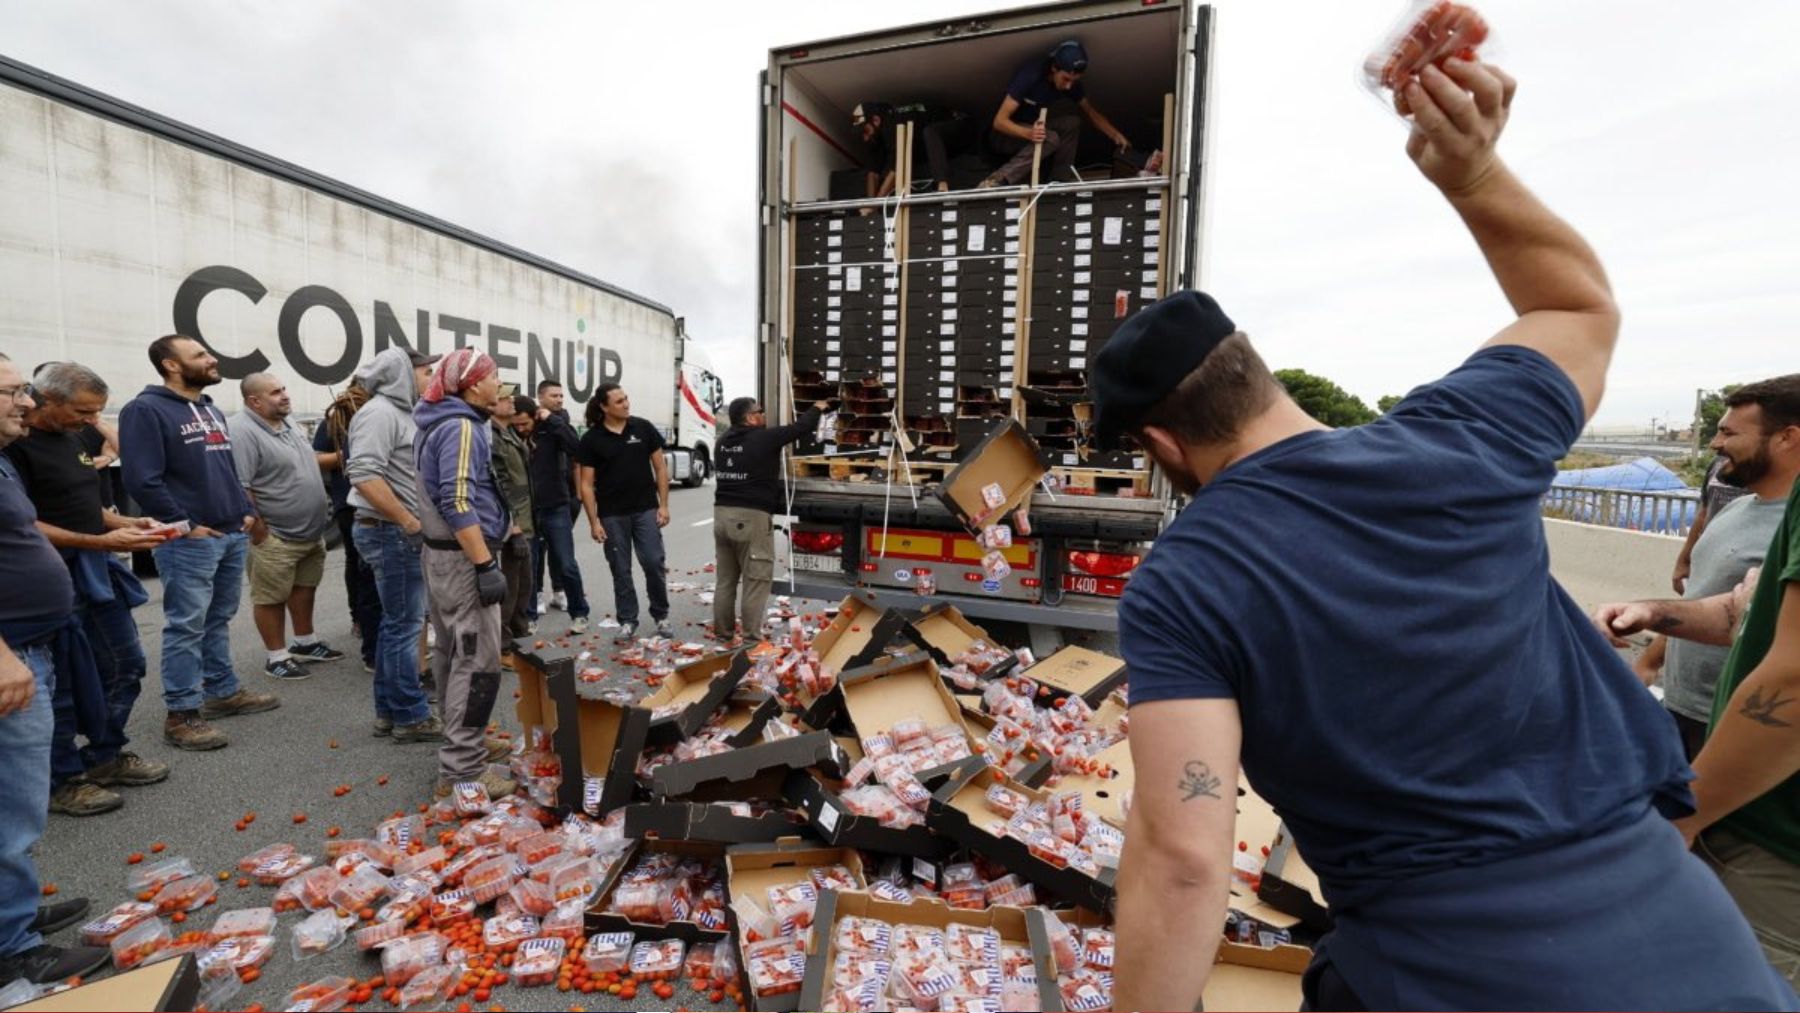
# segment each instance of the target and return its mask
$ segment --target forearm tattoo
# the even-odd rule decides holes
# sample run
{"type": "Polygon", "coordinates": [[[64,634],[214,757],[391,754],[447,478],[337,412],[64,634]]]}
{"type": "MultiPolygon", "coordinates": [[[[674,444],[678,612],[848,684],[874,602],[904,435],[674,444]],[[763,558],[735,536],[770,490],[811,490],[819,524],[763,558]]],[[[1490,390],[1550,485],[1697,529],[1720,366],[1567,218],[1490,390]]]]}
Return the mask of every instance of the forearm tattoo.
{"type": "Polygon", "coordinates": [[[1202,796],[1218,799],[1222,797],[1219,792],[1223,781],[1212,773],[1205,761],[1189,761],[1184,768],[1184,773],[1179,785],[1184,794],[1182,801],[1186,802],[1202,796]]]}
{"type": "Polygon", "coordinates": [[[1761,689],[1752,692],[1740,710],[1739,715],[1767,726],[1786,728],[1791,726],[1790,722],[1777,716],[1775,712],[1795,701],[1794,697],[1783,697],[1779,691],[1771,691],[1766,700],[1761,689]]]}

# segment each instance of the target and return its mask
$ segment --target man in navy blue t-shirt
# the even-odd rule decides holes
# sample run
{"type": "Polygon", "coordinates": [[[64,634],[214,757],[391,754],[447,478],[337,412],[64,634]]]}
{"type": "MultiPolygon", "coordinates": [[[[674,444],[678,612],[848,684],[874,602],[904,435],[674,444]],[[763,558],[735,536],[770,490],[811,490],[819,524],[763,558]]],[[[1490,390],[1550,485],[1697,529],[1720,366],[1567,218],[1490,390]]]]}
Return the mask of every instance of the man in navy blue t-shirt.
{"type": "Polygon", "coordinates": [[[1092,376],[1102,440],[1131,432],[1191,501],[1132,579],[1120,610],[1121,644],[1129,667],[1136,788],[1120,871],[1115,1009],[1189,1009],[1202,992],[1224,921],[1239,767],[1285,821],[1335,917],[1304,982],[1310,1009],[1791,1008],[1797,999],[1768,966],[1740,912],[1666,817],[1691,812],[1690,772],[1672,724],[1551,576],[1538,501],[1599,400],[1620,323],[1604,272],[1592,250],[1512,175],[1495,153],[1515,84],[1495,67],[1455,60],[1406,89],[1415,120],[1407,152],[1463,219],[1519,317],[1461,366],[1367,426],[1335,431],[1312,420],[1288,397],[1219,306],[1202,293],[1181,292],[1139,313],[1101,351],[1092,376]]]}
{"type": "Polygon", "coordinates": [[[1088,55],[1080,42],[1071,40],[1058,44],[1046,57],[1029,61],[1015,72],[991,124],[990,145],[1008,160],[979,184],[981,188],[1017,184],[1029,175],[1034,146],[1041,143],[1051,160],[1041,175],[1046,181],[1065,178],[1076,157],[1083,115],[1121,151],[1130,147],[1127,137],[1088,100],[1082,80],[1088,65],[1088,55]],[[1069,112],[1049,114],[1051,107],[1064,100],[1074,103],[1082,116],[1069,112]]]}

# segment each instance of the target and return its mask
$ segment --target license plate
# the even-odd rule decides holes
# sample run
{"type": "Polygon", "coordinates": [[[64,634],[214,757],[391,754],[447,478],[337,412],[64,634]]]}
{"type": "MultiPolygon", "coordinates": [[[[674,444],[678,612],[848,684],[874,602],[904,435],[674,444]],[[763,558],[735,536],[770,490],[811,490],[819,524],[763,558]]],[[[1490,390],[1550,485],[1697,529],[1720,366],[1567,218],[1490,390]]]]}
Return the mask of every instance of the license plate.
{"type": "Polygon", "coordinates": [[[841,570],[841,562],[840,557],[799,553],[795,553],[792,558],[792,568],[796,570],[833,572],[841,570]]]}
{"type": "Polygon", "coordinates": [[[1112,597],[1121,597],[1126,583],[1123,579],[1078,575],[1064,575],[1063,584],[1065,590],[1076,593],[1112,597]]]}

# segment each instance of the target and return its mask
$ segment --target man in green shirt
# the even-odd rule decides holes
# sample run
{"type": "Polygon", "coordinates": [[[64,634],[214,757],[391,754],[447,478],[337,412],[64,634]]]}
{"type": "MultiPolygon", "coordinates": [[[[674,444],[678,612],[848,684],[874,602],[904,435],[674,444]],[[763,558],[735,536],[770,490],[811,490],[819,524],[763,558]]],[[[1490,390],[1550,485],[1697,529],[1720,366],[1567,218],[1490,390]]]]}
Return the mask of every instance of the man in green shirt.
{"type": "MultiPolygon", "coordinates": [[[[1786,508],[1745,609],[1741,593],[1700,599],[1607,605],[1595,612],[1596,623],[1616,637],[1644,630],[1733,647],[1717,680],[1706,744],[1694,762],[1697,811],[1676,824],[1719,875],[1752,925],[1772,963],[1793,983],[1800,985],[1800,586],[1800,482],[1789,493],[1786,508]]],[[[1752,397],[1732,405],[1749,404],[1758,409],[1768,457],[1775,462],[1800,460],[1800,373],[1754,384],[1752,397]]]]}
{"type": "Polygon", "coordinates": [[[533,533],[533,514],[528,464],[531,450],[514,425],[517,413],[516,396],[507,385],[490,413],[493,432],[492,462],[497,484],[506,503],[512,523],[501,551],[502,569],[507,581],[507,593],[501,605],[502,659],[512,655],[513,640],[532,633],[532,624],[528,609],[531,584],[531,540],[533,533]]]}

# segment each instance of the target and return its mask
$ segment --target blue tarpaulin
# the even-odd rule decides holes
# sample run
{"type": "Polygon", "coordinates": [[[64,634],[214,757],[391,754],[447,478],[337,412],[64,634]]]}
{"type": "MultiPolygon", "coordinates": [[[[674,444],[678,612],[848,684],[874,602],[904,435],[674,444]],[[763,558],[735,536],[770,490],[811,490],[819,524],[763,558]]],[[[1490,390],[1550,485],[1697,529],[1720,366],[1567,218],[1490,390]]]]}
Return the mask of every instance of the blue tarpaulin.
{"type": "Polygon", "coordinates": [[[1544,501],[1551,516],[1590,523],[1604,523],[1614,526],[1666,534],[1681,534],[1691,525],[1700,500],[1698,492],[1689,488],[1679,476],[1651,457],[1643,457],[1632,461],[1608,466],[1560,471],[1544,501]],[[1672,500],[1667,495],[1634,497],[1628,493],[1649,493],[1675,494],[1679,499],[1672,500]]]}

